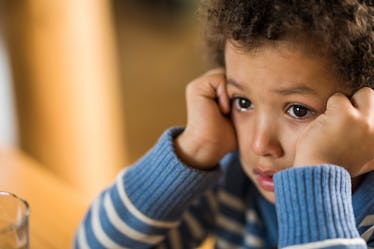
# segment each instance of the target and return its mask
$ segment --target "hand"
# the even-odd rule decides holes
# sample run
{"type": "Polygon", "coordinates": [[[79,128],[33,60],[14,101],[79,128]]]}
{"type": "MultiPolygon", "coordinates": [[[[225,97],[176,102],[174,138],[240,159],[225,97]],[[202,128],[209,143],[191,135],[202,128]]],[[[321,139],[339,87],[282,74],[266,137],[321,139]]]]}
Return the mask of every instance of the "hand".
{"type": "Polygon", "coordinates": [[[226,90],[226,84],[225,80],[224,69],[218,68],[210,71],[193,81],[187,86],[186,91],[188,118],[187,125],[183,133],[178,136],[175,141],[175,145],[178,156],[189,166],[200,169],[209,169],[214,167],[224,155],[231,151],[235,150],[237,145],[235,132],[229,116],[230,110],[230,102],[226,90]]]}
{"type": "Polygon", "coordinates": [[[296,147],[296,151],[294,163],[295,166],[311,165],[329,163],[339,165],[347,169],[353,177],[363,174],[374,169],[374,91],[368,87],[364,87],[354,94],[351,101],[341,93],[337,93],[331,96],[327,103],[326,111],[313,121],[303,132],[298,139],[296,147]]]}

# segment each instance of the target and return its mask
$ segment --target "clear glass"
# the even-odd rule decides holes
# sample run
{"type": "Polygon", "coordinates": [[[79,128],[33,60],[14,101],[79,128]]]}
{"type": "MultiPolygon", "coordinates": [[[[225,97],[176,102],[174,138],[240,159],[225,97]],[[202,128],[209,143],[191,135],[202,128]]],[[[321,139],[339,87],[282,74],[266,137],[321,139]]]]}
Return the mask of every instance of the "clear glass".
{"type": "Polygon", "coordinates": [[[29,233],[28,229],[29,207],[28,203],[26,201],[11,193],[5,192],[0,192],[0,249],[29,249],[29,233]]]}

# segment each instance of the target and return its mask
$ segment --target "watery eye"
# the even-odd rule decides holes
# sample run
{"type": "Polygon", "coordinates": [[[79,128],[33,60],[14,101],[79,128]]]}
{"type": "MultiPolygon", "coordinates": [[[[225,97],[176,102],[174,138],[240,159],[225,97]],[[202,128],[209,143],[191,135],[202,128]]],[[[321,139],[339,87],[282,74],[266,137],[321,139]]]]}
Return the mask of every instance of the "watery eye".
{"type": "Polygon", "coordinates": [[[293,105],[292,105],[287,109],[287,113],[291,116],[298,119],[303,119],[308,117],[315,113],[308,108],[304,106],[295,104],[293,105]]]}
{"type": "Polygon", "coordinates": [[[242,112],[244,112],[248,110],[249,109],[253,108],[253,105],[251,101],[245,98],[241,97],[237,97],[233,99],[233,104],[236,109],[242,112]]]}

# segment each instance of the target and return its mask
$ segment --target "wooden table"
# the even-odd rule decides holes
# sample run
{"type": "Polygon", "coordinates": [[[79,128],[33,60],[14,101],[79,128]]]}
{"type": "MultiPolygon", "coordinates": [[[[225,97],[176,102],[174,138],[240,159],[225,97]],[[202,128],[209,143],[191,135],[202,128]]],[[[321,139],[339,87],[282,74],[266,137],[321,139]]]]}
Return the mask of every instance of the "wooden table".
{"type": "Polygon", "coordinates": [[[30,208],[29,230],[30,232],[30,249],[65,249],[72,248],[74,233],[77,226],[84,215],[90,202],[87,197],[81,194],[75,189],[51,173],[44,167],[28,156],[24,153],[13,149],[0,149],[0,190],[12,192],[28,201],[30,208]]]}

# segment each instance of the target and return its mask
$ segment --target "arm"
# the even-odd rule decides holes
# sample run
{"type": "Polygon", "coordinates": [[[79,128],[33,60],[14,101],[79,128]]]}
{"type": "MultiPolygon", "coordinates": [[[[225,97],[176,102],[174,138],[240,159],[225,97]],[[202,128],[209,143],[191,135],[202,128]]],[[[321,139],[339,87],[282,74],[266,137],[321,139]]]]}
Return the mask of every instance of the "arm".
{"type": "Polygon", "coordinates": [[[153,149],[138,162],[121,173],[118,177],[115,184],[102,193],[95,201],[88,212],[77,233],[76,248],[84,248],[87,244],[92,248],[149,248],[163,243],[167,248],[174,248],[173,244],[185,245],[189,248],[198,243],[204,236],[213,221],[211,217],[213,212],[206,204],[204,197],[195,206],[190,204],[217,181],[220,171],[217,165],[223,156],[236,148],[236,136],[230,119],[224,115],[230,112],[229,102],[225,86],[225,77],[222,69],[216,69],[205,74],[189,84],[186,90],[188,114],[188,123],[184,130],[171,130],[164,135],[153,149]]]}
{"type": "Polygon", "coordinates": [[[177,238],[183,245],[199,243],[204,237],[210,225],[207,221],[212,221],[206,216],[213,211],[207,206],[200,208],[199,204],[192,206],[188,212],[184,212],[192,201],[197,198],[215,183],[220,174],[219,168],[209,171],[201,171],[187,167],[181,163],[174,152],[173,143],[173,137],[181,131],[174,129],[166,132],[154,148],[137,163],[119,174],[114,184],[103,192],[93,203],[78,230],[75,243],[75,248],[85,248],[85,244],[92,248],[150,248],[163,242],[172,248],[177,238]],[[190,236],[177,236],[181,229],[190,236]],[[198,218],[200,224],[197,232],[195,223],[198,218]],[[196,210],[204,210],[196,213],[196,210]]]}

